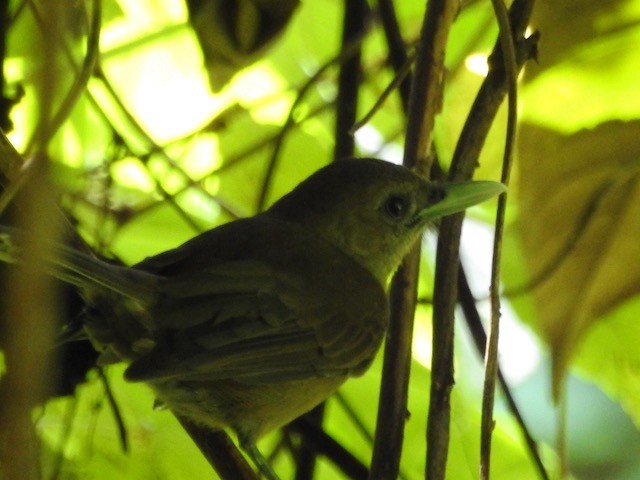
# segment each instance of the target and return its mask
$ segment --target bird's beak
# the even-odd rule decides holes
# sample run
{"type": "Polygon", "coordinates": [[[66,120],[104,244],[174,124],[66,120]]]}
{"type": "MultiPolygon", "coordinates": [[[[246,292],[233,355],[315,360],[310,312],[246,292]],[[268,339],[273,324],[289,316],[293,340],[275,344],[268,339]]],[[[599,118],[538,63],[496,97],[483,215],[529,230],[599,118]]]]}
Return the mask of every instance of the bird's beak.
{"type": "Polygon", "coordinates": [[[448,183],[433,184],[431,187],[435,189],[432,194],[437,200],[417,213],[417,220],[421,222],[427,220],[438,218],[465,210],[467,208],[487,200],[506,191],[506,186],[502,183],[491,181],[468,181],[470,182],[448,183]]]}

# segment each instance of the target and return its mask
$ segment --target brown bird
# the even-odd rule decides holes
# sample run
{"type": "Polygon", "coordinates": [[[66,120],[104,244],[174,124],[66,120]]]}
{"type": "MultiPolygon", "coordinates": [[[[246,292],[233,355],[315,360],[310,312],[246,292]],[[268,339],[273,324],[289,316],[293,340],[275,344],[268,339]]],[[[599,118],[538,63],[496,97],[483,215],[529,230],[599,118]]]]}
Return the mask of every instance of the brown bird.
{"type": "MultiPolygon", "coordinates": [[[[127,361],[126,379],[149,384],[165,407],[197,424],[214,429],[232,428],[238,435],[241,444],[254,454],[256,438],[296,418],[327,398],[348,378],[366,372],[383,340],[389,317],[386,289],[389,278],[412,245],[433,219],[462,210],[505,190],[503,185],[495,182],[433,183],[400,166],[374,159],[352,159],[333,163],[309,177],[265,212],[212,229],[167,252],[149,258],[131,267],[115,266],[63,246],[51,266],[58,277],[79,287],[87,303],[85,330],[94,345],[102,352],[102,362],[127,361]]],[[[12,261],[16,252],[5,235],[0,242],[0,259],[12,261]]]]}

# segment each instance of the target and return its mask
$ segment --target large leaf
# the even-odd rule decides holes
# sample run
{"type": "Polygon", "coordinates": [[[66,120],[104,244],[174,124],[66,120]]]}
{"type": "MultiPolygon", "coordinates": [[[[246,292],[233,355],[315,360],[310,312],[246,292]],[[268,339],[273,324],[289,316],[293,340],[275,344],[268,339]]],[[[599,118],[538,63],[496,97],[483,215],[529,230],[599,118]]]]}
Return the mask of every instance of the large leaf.
{"type": "Polygon", "coordinates": [[[525,124],[520,137],[521,174],[519,187],[521,210],[519,224],[523,244],[533,275],[541,277],[533,290],[538,312],[538,327],[551,346],[554,362],[554,383],[557,394],[558,382],[579,342],[589,328],[611,310],[640,292],[640,243],[638,239],[640,232],[640,142],[640,121],[630,122],[611,122],[571,135],[562,135],[545,128],[525,124]]]}
{"type": "Polygon", "coordinates": [[[610,312],[631,299],[640,289],[640,268],[634,260],[640,252],[637,240],[640,225],[637,178],[640,150],[637,140],[640,132],[640,122],[632,120],[640,115],[640,98],[637,94],[638,56],[629,54],[629,45],[634,44],[640,35],[638,24],[639,1],[633,0],[598,2],[574,0],[560,4],[549,0],[537,2],[532,23],[543,35],[539,63],[529,67],[523,91],[523,119],[519,145],[520,173],[519,188],[521,207],[518,223],[526,260],[534,286],[532,292],[537,314],[528,316],[551,347],[554,363],[554,392],[558,393],[559,383],[578,346],[591,327],[604,320],[610,312]]]}

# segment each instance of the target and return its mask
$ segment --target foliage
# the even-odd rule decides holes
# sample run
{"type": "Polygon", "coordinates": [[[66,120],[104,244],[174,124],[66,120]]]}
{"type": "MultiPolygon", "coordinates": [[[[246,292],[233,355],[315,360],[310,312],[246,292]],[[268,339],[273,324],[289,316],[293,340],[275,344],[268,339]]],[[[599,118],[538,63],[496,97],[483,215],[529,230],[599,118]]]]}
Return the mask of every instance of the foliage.
{"type": "MultiPolygon", "coordinates": [[[[291,188],[333,158],[336,84],[344,1],[302,0],[286,28],[261,58],[238,72],[220,92],[211,93],[204,61],[182,0],[104,0],[100,32],[100,56],[88,82],[49,142],[48,151],[54,161],[61,204],[83,238],[100,254],[130,263],[175,246],[203,230],[257,212],[291,188]]],[[[508,313],[540,335],[543,353],[549,348],[554,370],[554,393],[560,393],[569,367],[612,397],[596,415],[618,415],[618,403],[638,426],[640,422],[640,331],[637,325],[639,276],[638,209],[638,56],[633,48],[639,37],[640,0],[600,2],[538,0],[531,26],[543,32],[538,64],[529,65],[521,84],[521,123],[514,182],[510,187],[503,273],[508,313]]],[[[152,394],[143,387],[126,384],[117,366],[107,372],[129,440],[129,453],[124,454],[102,381],[93,373],[74,398],[50,400],[38,413],[36,423],[42,446],[44,479],[58,470],[59,478],[209,478],[212,471],[169,413],[152,411],[152,394]]],[[[81,75],[95,2],[76,1],[55,19],[43,19],[38,1],[11,1],[5,65],[5,94],[25,92],[10,112],[14,127],[8,137],[22,153],[32,148],[47,94],[58,110],[81,75]],[[49,24],[56,26],[55,83],[51,89],[42,84],[42,69],[51,64],[43,55],[41,31],[49,24]]],[[[489,3],[470,1],[461,10],[451,32],[446,59],[446,88],[433,141],[440,161],[446,168],[482,78],[498,30],[489,3]]],[[[455,479],[478,478],[481,357],[470,350],[464,325],[459,325],[448,476],[455,479]]],[[[418,309],[407,426],[401,470],[406,478],[422,478],[424,470],[424,436],[429,389],[430,307],[425,303],[418,309]]],[[[393,93],[355,135],[357,153],[400,162],[406,122],[399,98],[393,93]]],[[[358,118],[367,114],[393,79],[380,23],[373,16],[363,43],[363,80],[359,92],[358,118]]],[[[538,478],[511,417],[499,403],[492,461],[492,478],[538,478]]],[[[628,460],[640,451],[637,431],[604,432],[602,438],[626,438],[630,455],[589,464],[589,445],[579,445],[581,455],[569,454],[572,469],[581,478],[628,478],[639,467],[628,460]]],[[[375,425],[381,360],[364,377],[348,382],[341,392],[372,434],[375,425]]],[[[326,430],[367,465],[372,449],[335,398],[329,401],[326,430]]],[[[544,431],[551,389],[544,385],[523,399],[516,394],[535,435],[545,442],[543,457],[553,471],[555,459],[553,434],[544,431]]],[[[501,111],[487,141],[474,177],[499,179],[505,117],[501,111]]],[[[402,34],[411,51],[418,39],[425,1],[395,1],[402,34]]],[[[477,224],[489,223],[495,204],[472,208],[467,215],[477,224]]],[[[316,478],[335,478],[340,473],[323,460],[316,478]]],[[[282,454],[274,464],[285,478],[293,466],[282,454]]],[[[422,266],[425,273],[434,267],[427,238],[422,266]]],[[[431,297],[431,275],[422,275],[421,297],[431,297]]],[[[267,451],[280,441],[276,432],[261,444],[267,451]]],[[[483,299],[489,286],[481,277],[475,296],[483,299]]],[[[500,361],[507,366],[520,359],[507,356],[506,344],[500,361]]],[[[477,245],[468,257],[491,256],[477,245]]],[[[570,411],[572,404],[573,379],[567,388],[570,411]]]]}

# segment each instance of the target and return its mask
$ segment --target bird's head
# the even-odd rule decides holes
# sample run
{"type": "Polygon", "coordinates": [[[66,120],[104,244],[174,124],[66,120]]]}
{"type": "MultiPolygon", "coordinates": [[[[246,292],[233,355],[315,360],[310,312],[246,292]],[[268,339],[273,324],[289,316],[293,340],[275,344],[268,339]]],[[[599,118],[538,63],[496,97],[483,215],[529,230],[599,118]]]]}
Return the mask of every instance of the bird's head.
{"type": "Polygon", "coordinates": [[[404,167],[380,160],[370,159],[350,159],[333,163],[319,170],[274,204],[267,213],[289,221],[300,223],[355,259],[384,284],[413,244],[428,225],[437,218],[460,211],[504,191],[506,187],[496,182],[437,183],[428,181],[404,167]]]}

